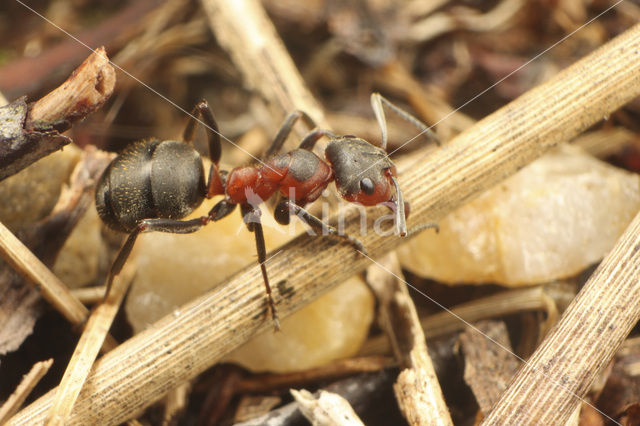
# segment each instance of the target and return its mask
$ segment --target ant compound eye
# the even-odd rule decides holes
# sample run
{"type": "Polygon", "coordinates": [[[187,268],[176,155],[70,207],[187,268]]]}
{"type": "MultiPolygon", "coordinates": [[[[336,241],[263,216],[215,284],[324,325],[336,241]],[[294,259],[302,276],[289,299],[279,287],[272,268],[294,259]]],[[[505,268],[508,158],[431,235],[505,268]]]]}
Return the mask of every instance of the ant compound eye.
{"type": "Polygon", "coordinates": [[[374,184],[370,178],[365,178],[360,181],[360,187],[363,192],[368,195],[370,195],[374,193],[375,188],[374,184]]]}

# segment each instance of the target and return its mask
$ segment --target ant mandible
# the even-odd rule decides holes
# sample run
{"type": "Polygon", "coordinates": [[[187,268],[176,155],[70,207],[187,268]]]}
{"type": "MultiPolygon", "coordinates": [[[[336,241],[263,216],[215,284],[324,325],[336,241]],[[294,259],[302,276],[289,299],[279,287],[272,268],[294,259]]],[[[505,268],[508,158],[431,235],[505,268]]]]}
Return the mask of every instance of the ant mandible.
{"type": "Polygon", "coordinates": [[[387,132],[383,103],[438,141],[436,137],[425,125],[375,92],[371,97],[371,103],[382,134],[382,146],[377,147],[364,140],[351,135],[337,136],[331,132],[317,127],[312,119],[303,111],[295,111],[288,115],[265,155],[265,162],[235,168],[228,173],[218,169],[221,152],[221,142],[217,124],[207,102],[202,100],[194,108],[184,131],[182,141],[150,139],[133,143],[113,160],[98,181],[96,192],[96,205],[99,216],[110,228],[130,234],[109,271],[107,282],[107,297],[114,278],[121,270],[133,248],[137,236],[142,232],[193,233],[209,223],[226,217],[239,205],[246,226],[255,236],[259,264],[265,284],[267,299],[276,330],[280,327],[265,265],[266,251],[258,204],[280,191],[282,199],[275,208],[274,216],[280,224],[288,224],[292,213],[300,217],[315,230],[343,239],[363,253],[365,248],[357,239],[340,233],[304,209],[305,205],[317,199],[331,181],[335,181],[339,193],[346,200],[368,206],[384,203],[394,209],[396,233],[402,236],[407,235],[405,205],[396,177],[396,170],[386,153],[387,132]],[[198,118],[204,119],[207,130],[209,153],[212,162],[206,183],[203,163],[199,153],[191,146],[198,118]],[[311,130],[296,149],[287,153],[276,155],[300,118],[311,130]],[[217,195],[225,195],[204,217],[181,221],[206,199],[217,195]],[[311,151],[322,135],[330,139],[325,152],[326,162],[311,151]]]}

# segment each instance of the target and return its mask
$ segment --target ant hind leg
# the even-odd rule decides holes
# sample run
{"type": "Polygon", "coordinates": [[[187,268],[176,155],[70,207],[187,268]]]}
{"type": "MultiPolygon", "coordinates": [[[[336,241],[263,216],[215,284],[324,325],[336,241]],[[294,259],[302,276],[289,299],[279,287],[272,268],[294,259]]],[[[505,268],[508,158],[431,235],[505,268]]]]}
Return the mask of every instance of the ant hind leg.
{"type": "Polygon", "coordinates": [[[285,119],[268,150],[264,153],[263,158],[268,158],[279,152],[287,138],[290,134],[296,122],[301,118],[310,129],[316,128],[317,126],[314,120],[306,113],[300,110],[295,110],[288,115],[285,119]]]}
{"type": "Polygon", "coordinates": [[[114,278],[120,273],[130,254],[137,238],[140,233],[145,232],[155,231],[173,233],[191,233],[198,230],[208,223],[210,217],[205,216],[198,218],[184,221],[167,219],[148,219],[142,220],[134,230],[129,235],[125,243],[119,252],[108,273],[106,288],[104,299],[106,300],[109,296],[114,278]]]}

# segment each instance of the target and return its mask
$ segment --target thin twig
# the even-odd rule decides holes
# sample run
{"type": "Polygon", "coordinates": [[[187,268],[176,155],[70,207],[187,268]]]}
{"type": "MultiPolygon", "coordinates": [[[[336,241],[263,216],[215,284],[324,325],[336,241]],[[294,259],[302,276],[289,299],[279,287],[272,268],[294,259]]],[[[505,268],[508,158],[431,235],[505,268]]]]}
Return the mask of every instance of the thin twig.
{"type": "MultiPolygon", "coordinates": [[[[636,25],[593,53],[479,122],[438,150],[410,165],[397,162],[405,198],[413,204],[409,227],[439,219],[532,161],[557,144],[571,139],[640,94],[640,25],[636,25]]],[[[197,375],[217,362],[227,353],[258,333],[273,328],[264,298],[261,272],[253,264],[204,295],[177,310],[98,360],[75,406],[70,423],[107,425],[120,423],[159,399],[170,389],[197,375]]],[[[369,265],[366,259],[356,256],[349,245],[303,235],[280,248],[281,254],[268,263],[270,278],[276,284],[275,298],[279,312],[284,318],[331,288],[369,265]]],[[[53,396],[52,391],[18,413],[11,421],[15,424],[33,424],[43,421],[53,396]]],[[[381,256],[406,240],[370,232],[361,239],[371,257],[381,256]]],[[[347,211],[345,232],[357,235],[360,221],[355,208],[347,211]]]]}
{"type": "Polygon", "coordinates": [[[18,272],[26,278],[28,282],[36,283],[40,288],[43,295],[67,320],[73,324],[82,324],[86,319],[88,315],[88,311],[76,298],[71,295],[67,286],[63,283],[19,240],[0,222],[0,255],[18,272]]]}
{"type": "Polygon", "coordinates": [[[19,385],[15,390],[0,408],[0,424],[4,424],[7,420],[17,412],[25,400],[44,375],[46,374],[53,363],[53,358],[45,361],[41,361],[34,364],[30,371],[25,375],[19,385]]]}
{"type": "Polygon", "coordinates": [[[640,147],[640,143],[637,141],[637,137],[635,133],[623,127],[616,127],[614,128],[592,131],[578,137],[572,141],[573,144],[581,147],[594,156],[600,158],[605,158],[619,152],[625,147],[631,145],[631,146],[640,147]]]}
{"type": "Polygon", "coordinates": [[[0,122],[0,137],[3,142],[0,146],[0,180],[13,175],[39,159],[61,148],[72,141],[59,133],[67,130],[73,122],[82,119],[102,106],[111,95],[115,86],[115,71],[110,64],[103,48],[99,48],[86,59],[62,85],[28,107],[23,97],[5,107],[4,112],[11,120],[0,122]]]}
{"type": "Polygon", "coordinates": [[[394,386],[395,395],[404,416],[410,425],[440,425],[453,424],[439,385],[432,362],[428,353],[425,337],[418,318],[417,312],[401,274],[400,266],[395,253],[391,253],[367,269],[367,281],[377,297],[380,312],[381,326],[391,341],[393,349],[402,369],[394,386]]]}

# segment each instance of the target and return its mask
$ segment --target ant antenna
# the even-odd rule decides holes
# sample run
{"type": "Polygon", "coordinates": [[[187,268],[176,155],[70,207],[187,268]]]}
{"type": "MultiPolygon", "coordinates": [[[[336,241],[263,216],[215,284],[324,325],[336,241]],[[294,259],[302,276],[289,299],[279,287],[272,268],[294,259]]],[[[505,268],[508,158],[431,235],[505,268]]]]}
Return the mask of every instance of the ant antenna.
{"type": "Polygon", "coordinates": [[[434,140],[441,147],[441,142],[435,133],[420,120],[414,116],[395,105],[378,93],[372,93],[371,98],[371,105],[381,130],[382,136],[382,148],[386,150],[387,138],[387,129],[385,115],[383,109],[383,103],[391,110],[416,127],[428,138],[434,140]]]}

